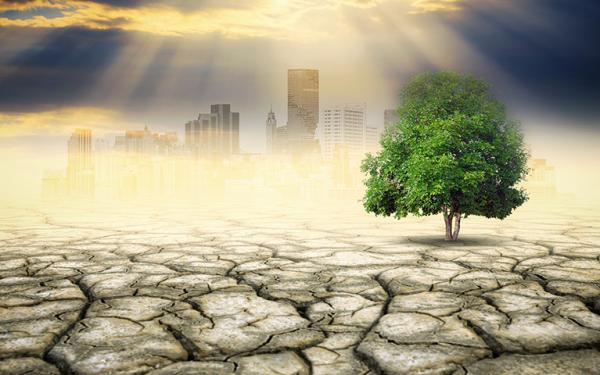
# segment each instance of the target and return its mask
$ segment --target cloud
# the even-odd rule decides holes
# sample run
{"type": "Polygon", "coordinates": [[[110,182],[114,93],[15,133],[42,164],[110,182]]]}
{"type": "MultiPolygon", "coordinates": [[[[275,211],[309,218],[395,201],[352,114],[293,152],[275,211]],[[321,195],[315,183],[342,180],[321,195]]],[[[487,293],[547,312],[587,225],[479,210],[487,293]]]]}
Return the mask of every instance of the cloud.
{"type": "Polygon", "coordinates": [[[366,10],[388,4],[396,4],[401,11],[394,16],[401,18],[408,14],[458,11],[473,0],[257,0],[236,1],[232,0],[54,0],[0,0],[0,27],[13,26],[39,28],[83,27],[91,29],[107,29],[116,28],[127,31],[136,31],[162,35],[206,34],[217,33],[230,38],[261,37],[276,39],[314,40],[327,37],[329,29],[323,30],[314,26],[314,19],[326,19],[333,26],[344,28],[337,14],[342,9],[355,9],[366,10]]]}
{"type": "MultiPolygon", "coordinates": [[[[73,106],[95,106],[116,109],[158,124],[178,126],[210,103],[229,102],[241,108],[246,120],[254,113],[253,123],[262,128],[264,114],[260,111],[274,101],[285,109],[285,69],[297,66],[321,68],[324,100],[367,102],[377,115],[380,106],[394,105],[399,87],[414,74],[429,70],[449,69],[476,74],[491,82],[500,98],[517,107],[529,107],[536,103],[546,111],[571,111],[570,116],[597,115],[600,98],[600,53],[593,43],[599,27],[594,17],[600,6],[593,0],[582,0],[576,6],[563,0],[467,0],[455,3],[462,8],[457,11],[432,10],[410,15],[417,5],[413,0],[263,1],[244,1],[244,8],[236,8],[229,2],[200,1],[195,3],[199,10],[183,12],[174,1],[169,7],[146,1],[105,4],[87,1],[68,2],[76,5],[78,14],[80,26],[40,27],[0,26],[0,112],[40,111],[73,106]],[[94,29],[80,24],[93,21],[94,29]]],[[[13,3],[21,6],[38,1],[13,3]]],[[[44,22],[65,22],[45,18],[44,22]]]]}
{"type": "Polygon", "coordinates": [[[457,11],[461,9],[464,2],[464,0],[415,0],[410,4],[414,9],[410,12],[414,14],[418,13],[437,12],[452,12],[457,11]]]}
{"type": "Polygon", "coordinates": [[[510,4],[490,1],[482,3],[474,2],[464,5],[460,19],[448,17],[442,21],[449,27],[457,32],[460,37],[469,47],[483,56],[486,60],[494,63],[498,69],[504,72],[525,90],[522,96],[510,98],[517,105],[530,107],[539,106],[545,111],[561,111],[565,115],[572,118],[598,117],[600,113],[600,52],[596,45],[595,35],[600,35],[600,25],[597,18],[600,13],[600,3],[595,0],[581,0],[576,3],[562,0],[523,0],[510,4]]]}
{"type": "Polygon", "coordinates": [[[0,112],[0,139],[29,136],[37,136],[44,135],[48,136],[68,134],[76,128],[86,127],[101,131],[119,130],[127,128],[126,122],[124,122],[118,112],[100,108],[92,107],[71,107],[53,110],[38,112],[20,112],[4,113],[0,112]]]}
{"type": "MultiPolygon", "coordinates": [[[[306,20],[305,15],[318,11],[326,12],[344,7],[368,8],[378,5],[382,0],[309,0],[283,1],[251,0],[242,2],[230,0],[218,1],[214,0],[192,1],[175,0],[165,1],[143,0],[59,0],[53,1],[31,0],[0,0],[0,11],[4,10],[4,16],[0,12],[0,27],[14,26],[40,28],[84,27],[92,29],[102,29],[117,28],[128,31],[138,31],[163,35],[207,34],[218,33],[230,38],[247,37],[266,37],[278,39],[291,39],[315,37],[323,37],[327,35],[305,26],[306,20]],[[60,10],[58,15],[48,17],[32,10],[47,9],[60,10]],[[13,12],[18,11],[24,12],[19,16],[8,16],[7,11],[13,12]]],[[[330,20],[336,20],[334,15],[330,20]]]]}
{"type": "Polygon", "coordinates": [[[5,41],[0,47],[0,55],[5,56],[0,62],[0,110],[20,111],[27,109],[39,110],[51,107],[81,103],[98,79],[101,72],[113,63],[114,59],[130,39],[125,33],[117,30],[90,30],[83,28],[69,28],[49,30],[14,28],[2,28],[0,32],[0,40],[5,41]]]}
{"type": "Polygon", "coordinates": [[[57,2],[45,0],[0,0],[0,12],[7,11],[24,11],[39,8],[56,8],[58,9],[65,8],[68,6],[63,2],[57,2]]]}

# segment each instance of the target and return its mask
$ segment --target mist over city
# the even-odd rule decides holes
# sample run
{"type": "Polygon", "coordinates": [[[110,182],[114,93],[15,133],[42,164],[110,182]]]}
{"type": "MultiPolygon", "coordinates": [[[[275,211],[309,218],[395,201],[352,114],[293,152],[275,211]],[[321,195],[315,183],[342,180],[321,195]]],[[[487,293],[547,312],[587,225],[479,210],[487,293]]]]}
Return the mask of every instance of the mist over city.
{"type": "Polygon", "coordinates": [[[600,2],[587,0],[0,0],[0,374],[63,375],[271,375],[598,374],[600,363],[600,54],[598,47],[600,2]]]}
{"type": "Polygon", "coordinates": [[[20,188],[4,184],[2,195],[27,199],[41,196],[40,180],[48,171],[66,167],[65,143],[75,127],[93,129],[94,139],[119,136],[125,131],[149,129],[153,132],[177,132],[179,144],[185,142],[185,124],[210,110],[212,104],[230,104],[233,112],[240,112],[239,147],[240,153],[266,153],[265,121],[271,109],[282,127],[289,121],[288,69],[314,69],[319,71],[319,107],[315,139],[322,139],[324,109],[346,105],[363,107],[365,126],[384,131],[384,110],[398,107],[400,88],[416,74],[434,70],[451,70],[472,74],[489,81],[494,95],[506,104],[511,116],[522,122],[534,158],[545,159],[554,167],[558,191],[597,200],[597,174],[590,174],[585,166],[598,157],[598,53],[591,45],[596,26],[593,16],[597,6],[593,1],[581,1],[573,7],[562,2],[488,1],[405,1],[247,2],[243,5],[218,2],[195,4],[186,1],[160,2],[147,1],[125,2],[82,1],[73,3],[34,1],[1,3],[1,71],[0,113],[2,152],[19,164],[3,165],[4,173],[20,180],[20,188]],[[44,156],[38,159],[35,151],[44,148],[44,156]]]}

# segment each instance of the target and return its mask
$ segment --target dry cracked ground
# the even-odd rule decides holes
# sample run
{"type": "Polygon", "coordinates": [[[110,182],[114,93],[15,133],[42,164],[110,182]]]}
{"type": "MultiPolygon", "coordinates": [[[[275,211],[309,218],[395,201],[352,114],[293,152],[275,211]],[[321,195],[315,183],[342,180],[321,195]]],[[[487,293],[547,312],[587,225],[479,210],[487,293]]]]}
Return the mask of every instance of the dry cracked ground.
{"type": "Polygon", "coordinates": [[[396,220],[371,217],[357,210],[330,210],[327,214],[296,210],[239,212],[195,209],[70,209],[5,207],[0,212],[0,374],[179,374],[316,374],[600,374],[600,210],[522,209],[505,221],[470,218],[464,221],[462,240],[454,244],[442,242],[441,218],[396,220]]]}

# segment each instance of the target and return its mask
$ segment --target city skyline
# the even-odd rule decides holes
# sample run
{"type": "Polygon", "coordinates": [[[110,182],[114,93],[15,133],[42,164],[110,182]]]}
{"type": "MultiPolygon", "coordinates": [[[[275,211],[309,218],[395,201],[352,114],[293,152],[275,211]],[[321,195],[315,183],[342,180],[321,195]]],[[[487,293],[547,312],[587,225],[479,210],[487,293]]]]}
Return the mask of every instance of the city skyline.
{"type": "Polygon", "coordinates": [[[600,140],[598,105],[600,57],[590,36],[597,34],[598,24],[595,18],[600,6],[593,0],[583,0],[566,4],[563,0],[499,1],[388,0],[374,1],[308,1],[266,2],[250,0],[243,7],[229,2],[160,1],[0,1],[0,147],[0,156],[19,164],[2,166],[4,175],[18,176],[1,190],[6,195],[19,194],[37,181],[44,171],[64,164],[63,147],[72,130],[79,127],[93,128],[96,135],[110,135],[122,129],[143,129],[145,125],[157,132],[177,132],[180,139],[185,137],[181,126],[213,103],[228,103],[241,115],[240,150],[252,153],[265,152],[265,119],[271,105],[280,126],[287,124],[286,70],[301,68],[318,69],[321,108],[366,102],[369,125],[382,126],[385,109],[397,108],[400,88],[414,75],[427,71],[450,70],[472,74],[490,83],[493,94],[507,106],[510,116],[522,122],[528,144],[537,156],[548,159],[557,169],[557,182],[564,190],[597,197],[600,177],[584,167],[600,157],[597,144],[600,140]],[[22,173],[29,169],[35,178],[22,173]]]}
{"type": "MultiPolygon", "coordinates": [[[[294,82],[291,86],[296,86],[296,90],[307,91],[313,91],[317,94],[314,99],[305,95],[299,100],[303,103],[298,104],[294,102],[294,88],[288,88],[288,103],[283,107],[287,107],[287,111],[279,111],[287,115],[288,121],[283,124],[277,122],[274,117],[275,130],[286,131],[290,123],[295,127],[296,136],[319,140],[323,137],[319,130],[324,127],[320,120],[325,111],[320,109],[319,99],[320,95],[318,86],[319,76],[319,69],[306,69],[294,68],[287,69],[288,77],[287,84],[290,85],[293,74],[307,72],[314,75],[313,77],[301,77],[299,81],[307,81],[315,80],[316,84],[314,88],[305,88],[299,83],[294,82]],[[307,111],[303,108],[307,101],[312,101],[314,108],[307,111]]],[[[237,126],[244,122],[239,120],[240,112],[232,112],[227,108],[231,108],[232,104],[216,104],[208,100],[206,103],[197,107],[210,107],[211,113],[200,113],[195,120],[187,121],[182,126],[166,127],[159,124],[140,123],[119,129],[112,127],[108,129],[102,126],[96,127],[91,127],[96,133],[101,133],[103,137],[112,136],[117,144],[126,140],[119,140],[118,137],[127,137],[116,135],[121,129],[130,132],[132,137],[137,133],[141,136],[143,132],[147,132],[149,126],[158,130],[164,130],[164,135],[173,134],[178,138],[185,140],[184,145],[189,146],[188,142],[193,137],[187,136],[197,125],[204,123],[204,127],[210,124],[224,126],[217,112],[211,112],[218,107],[226,107],[225,112],[231,113],[237,126]]],[[[382,123],[371,120],[366,125],[383,131],[385,127],[385,114],[376,119],[382,123]]],[[[237,146],[239,151],[254,153],[268,152],[267,143],[265,138],[264,146],[257,149],[245,149],[237,146]]],[[[356,106],[356,104],[341,101],[327,106],[329,108],[352,106],[356,106]]],[[[268,115],[275,116],[278,111],[274,109],[271,103],[268,115]]],[[[70,133],[76,126],[65,129],[70,133]]],[[[378,109],[381,114],[390,110],[378,109]]],[[[368,108],[365,101],[364,109],[368,108]]]]}
{"type": "MultiPolygon", "coordinates": [[[[290,139],[296,143],[318,141],[310,146],[319,153],[324,153],[320,143],[325,142],[324,130],[328,126],[320,121],[332,108],[349,108],[358,106],[351,104],[337,104],[321,110],[319,102],[319,69],[295,69],[288,69],[287,84],[287,115],[288,121],[279,127],[271,104],[266,122],[266,133],[264,153],[268,154],[277,151],[290,152],[290,139]]],[[[131,147],[144,148],[157,137],[168,138],[177,143],[178,135],[183,135],[183,144],[189,150],[194,149],[197,156],[207,156],[211,154],[224,155],[247,152],[239,147],[240,139],[240,112],[231,112],[231,104],[210,104],[210,113],[200,113],[196,119],[185,123],[183,130],[179,129],[161,134],[151,134],[146,124],[143,130],[127,129],[125,135],[114,135],[114,147],[122,151],[127,150],[131,147]]],[[[369,131],[369,150],[374,150],[380,135],[385,128],[388,110],[384,110],[384,124],[368,124],[366,113],[366,103],[361,108],[364,124],[360,125],[369,131]]],[[[363,130],[362,138],[368,136],[363,130]]]]}
{"type": "MultiPolygon", "coordinates": [[[[124,29],[122,24],[98,26],[88,12],[101,10],[109,18],[122,11],[141,22],[141,14],[158,12],[148,1],[128,2],[121,9],[112,2],[92,1],[85,8],[79,4],[70,10],[63,2],[3,2],[0,12],[2,31],[11,37],[3,44],[0,81],[5,88],[0,99],[0,124],[22,123],[19,128],[9,126],[11,133],[36,132],[55,116],[61,116],[62,122],[53,121],[56,131],[76,121],[91,123],[101,116],[116,128],[141,124],[171,128],[188,119],[195,107],[227,101],[246,114],[256,139],[265,109],[272,103],[276,113],[283,113],[284,99],[273,100],[285,85],[281,80],[288,67],[304,66],[319,69],[326,79],[321,80],[321,89],[332,98],[326,105],[367,101],[389,108],[395,107],[399,88],[413,75],[424,71],[450,69],[473,73],[491,82],[497,95],[529,122],[548,112],[555,121],[546,126],[556,127],[561,124],[592,125],[597,117],[590,115],[596,105],[588,105],[586,111],[567,111],[573,104],[596,103],[595,88],[598,76],[593,72],[599,57],[584,50],[591,27],[589,18],[598,6],[587,0],[576,6],[561,8],[559,0],[529,2],[525,5],[509,0],[502,4],[487,0],[480,4],[467,0],[457,2],[392,0],[357,2],[324,1],[319,10],[314,1],[308,1],[296,20],[291,16],[303,7],[293,1],[271,5],[250,1],[247,8],[238,9],[233,5],[195,4],[183,0],[166,2],[162,14],[168,9],[163,30],[172,30],[168,35],[142,27],[151,20],[124,29]],[[188,21],[197,18],[209,20],[218,17],[208,24],[209,30],[193,29],[188,21]],[[235,13],[250,21],[252,33],[242,30],[235,13]],[[558,38],[553,26],[557,17],[563,20],[565,32],[558,38]],[[530,38],[514,38],[502,33],[503,27],[530,38]],[[547,18],[532,24],[529,14],[544,14],[547,18]],[[315,23],[324,29],[315,39],[313,27],[315,23]],[[558,107],[553,95],[568,99],[558,107]],[[177,22],[175,16],[179,10],[188,13],[177,22]],[[528,99],[529,111],[523,108],[524,99],[528,99]],[[230,77],[236,77],[229,84],[222,85],[230,77]],[[78,52],[69,55],[67,46],[78,52]],[[558,88],[551,92],[545,85],[558,88]],[[541,100],[545,105],[533,105],[541,100]],[[256,92],[265,94],[254,98],[256,92]]],[[[370,112],[368,118],[377,119],[382,113],[370,112]]]]}
{"type": "MultiPolygon", "coordinates": [[[[46,202],[90,203],[94,201],[139,201],[159,199],[163,202],[230,202],[237,198],[267,199],[268,204],[299,199],[331,203],[346,199],[357,199],[362,193],[362,176],[358,167],[367,152],[376,152],[380,149],[376,143],[381,133],[366,125],[363,105],[349,105],[324,109],[326,134],[319,154],[310,149],[300,153],[293,149],[281,149],[261,154],[228,153],[211,148],[203,152],[185,140],[180,143],[175,133],[156,133],[146,127],[142,130],[124,130],[124,135],[117,135],[112,142],[106,138],[94,138],[92,129],[80,128],[74,129],[66,143],[66,167],[64,173],[58,170],[46,171],[41,181],[40,197],[46,202]]],[[[523,183],[533,201],[537,203],[559,199],[572,199],[571,195],[556,188],[555,167],[549,164],[546,159],[532,158],[529,163],[529,176],[523,183]]],[[[212,147],[222,145],[211,133],[212,147]]],[[[214,105],[213,110],[223,109],[224,105],[214,105]]],[[[219,121],[215,110],[214,125],[219,121]]]]}

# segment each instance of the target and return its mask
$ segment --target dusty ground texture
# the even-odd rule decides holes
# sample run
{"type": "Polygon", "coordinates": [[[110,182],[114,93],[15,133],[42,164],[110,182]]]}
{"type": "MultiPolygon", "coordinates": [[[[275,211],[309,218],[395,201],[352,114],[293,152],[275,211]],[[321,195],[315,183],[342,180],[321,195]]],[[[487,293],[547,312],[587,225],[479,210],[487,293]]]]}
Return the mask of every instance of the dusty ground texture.
{"type": "Polygon", "coordinates": [[[396,220],[371,217],[357,210],[330,210],[325,213],[289,210],[240,212],[193,209],[112,209],[107,206],[95,209],[3,208],[0,212],[0,374],[316,374],[600,374],[600,215],[597,210],[562,211],[523,209],[506,221],[471,218],[464,221],[462,240],[454,244],[444,243],[441,218],[396,220]]]}

